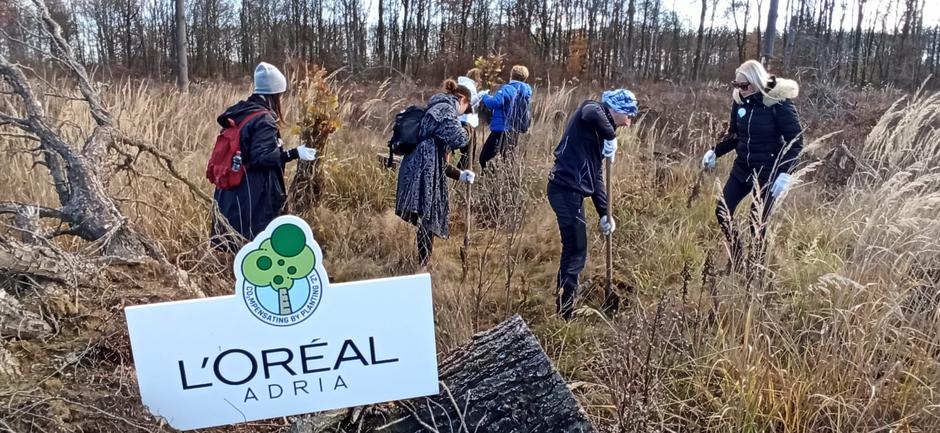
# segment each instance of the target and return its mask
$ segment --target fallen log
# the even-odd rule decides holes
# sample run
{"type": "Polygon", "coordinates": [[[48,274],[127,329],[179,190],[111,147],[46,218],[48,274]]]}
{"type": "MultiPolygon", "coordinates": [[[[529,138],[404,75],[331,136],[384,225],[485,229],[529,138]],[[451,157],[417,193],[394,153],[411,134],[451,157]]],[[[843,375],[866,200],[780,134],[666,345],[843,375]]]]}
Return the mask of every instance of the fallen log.
{"type": "MultiPolygon", "coordinates": [[[[42,337],[52,333],[52,327],[37,314],[24,309],[21,303],[11,295],[7,293],[4,289],[0,288],[0,338],[5,338],[12,337],[22,339],[33,339],[42,337]]],[[[0,357],[5,358],[5,354],[0,352],[0,357]]]]}
{"type": "Polygon", "coordinates": [[[340,417],[336,412],[308,416],[296,422],[291,429],[291,433],[377,431],[393,433],[454,432],[524,433],[529,432],[595,432],[583,410],[521,317],[516,315],[494,328],[474,336],[470,342],[449,354],[440,364],[441,391],[439,395],[349,411],[340,417]]]}

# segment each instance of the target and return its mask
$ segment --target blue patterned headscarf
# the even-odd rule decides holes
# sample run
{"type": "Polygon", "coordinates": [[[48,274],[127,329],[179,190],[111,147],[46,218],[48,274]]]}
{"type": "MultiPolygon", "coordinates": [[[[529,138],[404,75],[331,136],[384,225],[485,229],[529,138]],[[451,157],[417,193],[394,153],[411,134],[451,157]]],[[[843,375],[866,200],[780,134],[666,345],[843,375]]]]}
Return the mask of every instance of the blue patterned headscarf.
{"type": "Polygon", "coordinates": [[[615,90],[607,91],[603,92],[602,99],[603,101],[612,111],[629,116],[636,116],[638,112],[635,95],[631,91],[624,89],[617,89],[615,90]]]}

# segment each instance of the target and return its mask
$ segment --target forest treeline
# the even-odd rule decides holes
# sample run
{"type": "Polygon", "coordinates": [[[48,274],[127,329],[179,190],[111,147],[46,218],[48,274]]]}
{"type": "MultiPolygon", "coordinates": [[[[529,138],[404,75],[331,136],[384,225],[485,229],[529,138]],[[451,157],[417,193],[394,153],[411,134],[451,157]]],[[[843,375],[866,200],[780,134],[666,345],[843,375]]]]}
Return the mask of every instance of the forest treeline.
{"type": "MultiPolygon", "coordinates": [[[[666,0],[52,0],[46,1],[83,63],[106,75],[173,79],[177,73],[176,17],[183,17],[189,76],[194,79],[245,77],[259,60],[282,62],[286,59],[317,64],[370,78],[394,75],[433,79],[464,72],[477,57],[504,52],[508,61],[528,64],[537,79],[556,82],[573,78],[606,82],[621,80],[670,80],[678,82],[727,78],[735,66],[747,58],[758,58],[772,40],[771,70],[836,84],[918,86],[940,66],[940,23],[924,21],[925,0],[701,0],[695,22],[684,21],[666,0]],[[760,34],[769,19],[764,1],[777,8],[776,37],[769,39],[760,34]]],[[[31,29],[39,28],[28,0],[0,0],[0,23],[5,32],[1,49],[20,62],[36,61],[38,49],[49,45],[31,29]]]]}

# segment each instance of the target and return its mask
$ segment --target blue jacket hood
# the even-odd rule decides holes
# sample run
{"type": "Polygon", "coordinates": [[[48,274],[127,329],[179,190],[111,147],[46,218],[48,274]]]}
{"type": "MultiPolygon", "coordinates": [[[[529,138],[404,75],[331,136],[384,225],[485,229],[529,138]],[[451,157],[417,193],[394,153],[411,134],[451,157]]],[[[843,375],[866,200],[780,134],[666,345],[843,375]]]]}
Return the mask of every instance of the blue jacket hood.
{"type": "Polygon", "coordinates": [[[513,80],[509,81],[509,85],[513,86],[516,90],[522,92],[524,96],[531,97],[533,93],[530,85],[524,82],[513,80]]]}

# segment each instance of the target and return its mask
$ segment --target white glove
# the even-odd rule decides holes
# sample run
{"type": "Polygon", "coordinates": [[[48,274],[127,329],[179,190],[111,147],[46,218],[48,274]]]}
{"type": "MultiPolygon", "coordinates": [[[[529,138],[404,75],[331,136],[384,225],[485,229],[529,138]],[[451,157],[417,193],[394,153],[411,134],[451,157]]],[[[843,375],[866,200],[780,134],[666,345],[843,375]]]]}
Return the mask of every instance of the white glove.
{"type": "Polygon", "coordinates": [[[791,182],[791,175],[787,173],[782,173],[778,175],[771,188],[771,196],[775,198],[779,197],[789,186],[791,182]]]}
{"type": "Polygon", "coordinates": [[[602,216],[600,220],[600,229],[602,233],[606,236],[612,234],[616,228],[616,224],[612,217],[606,216],[602,216]]]}
{"type": "Polygon", "coordinates": [[[305,161],[313,161],[317,158],[317,153],[316,149],[307,147],[306,145],[302,145],[296,148],[298,155],[299,159],[305,161]]]}
{"type": "Polygon", "coordinates": [[[474,172],[469,170],[463,170],[460,172],[459,181],[462,182],[472,184],[473,184],[475,180],[475,176],[476,176],[474,172]]]}
{"type": "Polygon", "coordinates": [[[618,145],[616,138],[609,140],[604,140],[604,146],[602,151],[602,155],[607,158],[608,158],[613,162],[618,145]]]}
{"type": "Polygon", "coordinates": [[[704,156],[702,162],[702,167],[710,170],[716,167],[717,156],[714,150],[708,150],[704,156]]]}
{"type": "Polygon", "coordinates": [[[465,123],[471,126],[471,128],[476,128],[479,124],[479,118],[477,114],[473,113],[474,114],[465,114],[459,117],[460,122],[465,123]]]}

